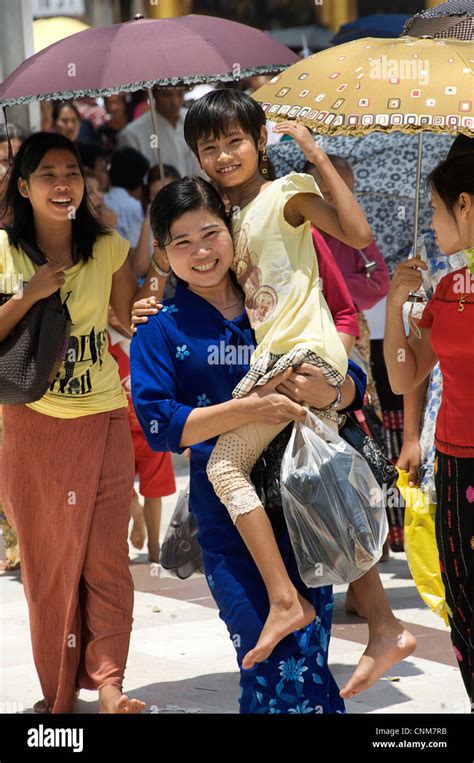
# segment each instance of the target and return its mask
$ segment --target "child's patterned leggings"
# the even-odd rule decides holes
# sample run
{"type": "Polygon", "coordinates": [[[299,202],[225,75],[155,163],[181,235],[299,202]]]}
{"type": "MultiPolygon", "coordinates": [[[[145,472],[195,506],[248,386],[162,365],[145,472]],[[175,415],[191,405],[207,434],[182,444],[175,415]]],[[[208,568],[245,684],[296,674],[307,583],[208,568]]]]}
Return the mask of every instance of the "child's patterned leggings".
{"type": "MultiPolygon", "coordinates": [[[[270,443],[290,422],[287,421],[281,424],[263,423],[250,423],[219,437],[207,465],[207,475],[218,497],[228,510],[234,524],[240,515],[250,512],[261,506],[261,502],[250,478],[250,474],[256,462],[263,451],[270,443]]],[[[337,432],[338,427],[336,422],[324,418],[324,422],[337,432]]]]}
{"type": "Polygon", "coordinates": [[[447,455],[437,450],[435,461],[435,478],[437,497],[436,520],[436,534],[442,579],[444,585],[453,647],[467,692],[472,704],[474,700],[473,682],[474,660],[474,469],[474,458],[459,458],[447,455]]]}

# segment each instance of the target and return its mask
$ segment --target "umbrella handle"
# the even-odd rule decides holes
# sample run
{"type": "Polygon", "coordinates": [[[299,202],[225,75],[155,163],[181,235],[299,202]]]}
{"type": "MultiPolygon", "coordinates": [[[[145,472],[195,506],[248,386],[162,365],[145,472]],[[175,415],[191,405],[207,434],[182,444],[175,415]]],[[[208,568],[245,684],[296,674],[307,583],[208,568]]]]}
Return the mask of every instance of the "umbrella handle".
{"type": "Polygon", "coordinates": [[[7,116],[7,106],[2,106],[3,113],[4,117],[5,126],[5,130],[7,138],[8,150],[8,159],[10,168],[14,160],[10,134],[7,116]]]}
{"type": "Polygon", "coordinates": [[[157,117],[155,100],[153,95],[153,91],[151,87],[147,88],[148,98],[149,102],[154,134],[156,137],[157,142],[156,147],[157,161],[159,165],[160,175],[160,180],[163,181],[164,179],[164,173],[163,164],[160,147],[159,135],[159,131],[157,117]]]}
{"type": "MultiPolygon", "coordinates": [[[[415,201],[414,224],[413,251],[416,257],[418,253],[418,239],[419,217],[420,190],[421,180],[422,152],[423,142],[422,144],[423,133],[420,131],[418,138],[417,160],[416,169],[416,178],[415,201]]],[[[416,292],[410,292],[407,301],[413,303],[422,302],[426,301],[416,292]]]]}

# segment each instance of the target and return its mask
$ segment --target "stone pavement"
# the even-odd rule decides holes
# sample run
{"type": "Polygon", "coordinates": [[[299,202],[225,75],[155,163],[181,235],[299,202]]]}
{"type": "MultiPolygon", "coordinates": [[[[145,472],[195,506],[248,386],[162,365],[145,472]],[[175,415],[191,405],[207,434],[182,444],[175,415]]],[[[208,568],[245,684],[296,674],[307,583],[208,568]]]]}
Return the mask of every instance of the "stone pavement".
{"type": "MultiPolygon", "coordinates": [[[[131,549],[131,569],[135,584],[134,626],[125,683],[127,694],[145,699],[150,713],[237,713],[239,690],[235,653],[225,627],[219,617],[204,577],[199,575],[183,582],[173,578],[156,565],[150,566],[145,555],[131,549]]],[[[417,636],[418,646],[415,655],[394,667],[391,672],[365,693],[346,703],[347,713],[467,713],[470,709],[452,650],[448,631],[441,620],[424,605],[411,579],[404,554],[392,554],[389,563],[378,565],[394,613],[417,636]]],[[[19,573],[9,573],[0,577],[0,712],[32,712],[32,705],[41,695],[32,657],[28,628],[27,610],[19,573]]],[[[357,663],[367,641],[367,626],[364,620],[344,612],[345,586],[336,586],[334,620],[329,656],[331,669],[339,685],[343,684],[357,663]]],[[[96,693],[82,691],[76,706],[76,713],[93,713],[97,711],[96,693]]],[[[176,498],[164,499],[162,530],[164,535],[176,498]]],[[[179,490],[185,486],[187,478],[181,462],[177,475],[179,490]]]]}

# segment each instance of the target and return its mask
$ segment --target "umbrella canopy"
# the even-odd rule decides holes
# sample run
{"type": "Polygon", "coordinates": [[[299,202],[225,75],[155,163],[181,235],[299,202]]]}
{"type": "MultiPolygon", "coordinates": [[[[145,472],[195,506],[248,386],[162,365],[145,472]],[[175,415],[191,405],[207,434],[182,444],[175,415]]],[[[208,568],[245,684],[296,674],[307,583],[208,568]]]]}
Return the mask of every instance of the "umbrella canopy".
{"type": "Polygon", "coordinates": [[[293,52],[260,30],[238,23],[204,15],[190,15],[181,17],[155,20],[142,18],[117,25],[87,29],[58,42],[27,59],[8,76],[0,87],[0,106],[28,103],[34,101],[89,96],[108,95],[118,91],[131,91],[150,88],[156,85],[171,86],[221,80],[229,81],[256,74],[276,72],[300,59],[293,52]]]}
{"type": "Polygon", "coordinates": [[[322,134],[364,135],[375,130],[389,132],[399,130],[413,134],[422,130],[441,132],[449,130],[471,134],[474,129],[473,101],[474,85],[474,52],[471,42],[446,39],[420,39],[409,37],[391,39],[364,38],[313,55],[299,62],[280,74],[254,93],[253,97],[261,103],[268,119],[276,121],[296,119],[322,134]]]}
{"type": "Polygon", "coordinates": [[[432,37],[449,37],[464,40],[472,40],[474,36],[474,9],[472,0],[448,0],[448,1],[432,8],[416,14],[407,21],[403,30],[402,34],[417,37],[427,36],[432,37]]]}
{"type": "Polygon", "coordinates": [[[346,24],[342,25],[330,42],[335,45],[344,43],[364,37],[377,37],[384,38],[397,37],[402,34],[402,30],[409,17],[405,14],[388,13],[390,14],[373,14],[359,18],[346,24]]]}

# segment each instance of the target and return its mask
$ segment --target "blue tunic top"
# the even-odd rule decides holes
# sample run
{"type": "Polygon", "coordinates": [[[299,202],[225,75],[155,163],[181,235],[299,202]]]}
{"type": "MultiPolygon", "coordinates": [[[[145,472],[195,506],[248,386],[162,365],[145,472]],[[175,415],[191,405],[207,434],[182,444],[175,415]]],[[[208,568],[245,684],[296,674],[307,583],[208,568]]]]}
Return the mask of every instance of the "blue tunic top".
{"type": "MultiPolygon", "coordinates": [[[[255,713],[323,713],[344,712],[344,704],[327,664],[327,655],[333,606],[332,587],[307,589],[300,579],[286,528],[276,531],[277,542],[295,588],[316,607],[317,618],[311,625],[285,638],[275,649],[269,659],[249,671],[240,668],[244,654],[255,645],[268,614],[268,597],[261,577],[227,510],[217,497],[206,476],[206,465],[217,438],[191,446],[190,475],[190,508],[196,518],[205,571],[210,589],[234,644],[241,673],[240,712],[255,713]]],[[[218,404],[231,399],[233,389],[248,370],[255,339],[245,312],[229,321],[214,307],[179,283],[173,299],[165,300],[163,309],[139,327],[131,343],[131,375],[133,404],[147,441],[153,450],[183,452],[180,442],[186,419],[194,408],[218,404]]],[[[365,375],[354,363],[349,364],[358,392],[353,407],[361,407],[365,386],[365,375]]]]}

